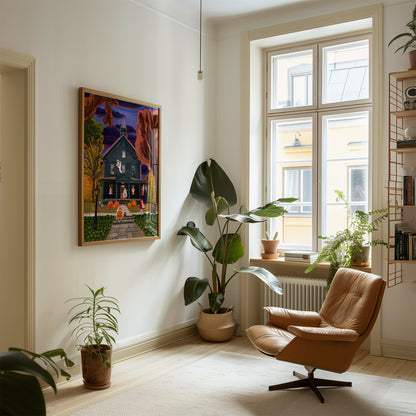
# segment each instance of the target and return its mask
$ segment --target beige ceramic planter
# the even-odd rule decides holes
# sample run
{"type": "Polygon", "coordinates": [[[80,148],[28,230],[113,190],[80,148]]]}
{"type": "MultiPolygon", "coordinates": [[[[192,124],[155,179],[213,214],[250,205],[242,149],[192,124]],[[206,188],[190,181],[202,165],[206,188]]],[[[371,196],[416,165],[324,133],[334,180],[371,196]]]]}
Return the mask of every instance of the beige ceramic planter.
{"type": "Polygon", "coordinates": [[[416,50],[412,50],[408,52],[410,67],[409,69],[416,69],[416,50]]]}
{"type": "Polygon", "coordinates": [[[356,254],[353,258],[352,261],[352,266],[369,266],[370,264],[370,247],[368,246],[364,246],[366,247],[363,247],[361,252],[356,254]]]}
{"type": "Polygon", "coordinates": [[[281,240],[267,240],[263,239],[261,241],[265,252],[261,253],[261,257],[265,259],[274,259],[279,257],[279,255],[277,252],[277,248],[280,241],[281,240]]]}
{"type": "Polygon", "coordinates": [[[216,342],[222,342],[230,340],[233,336],[235,325],[233,318],[233,310],[226,308],[220,308],[219,313],[214,314],[208,309],[202,309],[200,304],[201,310],[199,320],[197,326],[201,338],[207,341],[216,342]]]}

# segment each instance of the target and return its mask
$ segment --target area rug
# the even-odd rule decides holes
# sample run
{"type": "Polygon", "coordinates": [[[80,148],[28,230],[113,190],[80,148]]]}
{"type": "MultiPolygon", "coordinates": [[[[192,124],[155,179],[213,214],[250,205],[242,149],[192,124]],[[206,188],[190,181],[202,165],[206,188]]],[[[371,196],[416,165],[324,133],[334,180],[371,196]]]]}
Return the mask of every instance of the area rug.
{"type": "Polygon", "coordinates": [[[267,386],[296,379],[292,374],[293,370],[302,372],[304,367],[271,359],[260,358],[229,352],[219,352],[208,357],[115,396],[75,412],[71,416],[197,416],[242,416],[246,415],[259,416],[383,416],[416,415],[416,383],[349,372],[340,375],[317,370],[317,377],[352,381],[352,387],[321,388],[326,403],[322,405],[310,389],[269,392],[267,386]]]}

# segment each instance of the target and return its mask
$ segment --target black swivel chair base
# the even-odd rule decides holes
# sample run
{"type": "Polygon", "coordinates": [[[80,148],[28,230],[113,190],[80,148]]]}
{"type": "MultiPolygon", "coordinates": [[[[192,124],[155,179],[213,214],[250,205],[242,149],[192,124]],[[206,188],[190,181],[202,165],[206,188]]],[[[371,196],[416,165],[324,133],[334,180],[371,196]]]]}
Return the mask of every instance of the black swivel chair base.
{"type": "Polygon", "coordinates": [[[334,380],[322,379],[314,377],[314,371],[317,369],[313,368],[310,372],[308,368],[308,375],[306,376],[294,371],[292,374],[301,379],[294,381],[271,386],[269,386],[269,391],[282,390],[295,388],[310,387],[322,403],[324,403],[324,398],[318,388],[318,386],[325,387],[334,386],[349,387],[353,386],[351,382],[347,382],[334,380]]]}

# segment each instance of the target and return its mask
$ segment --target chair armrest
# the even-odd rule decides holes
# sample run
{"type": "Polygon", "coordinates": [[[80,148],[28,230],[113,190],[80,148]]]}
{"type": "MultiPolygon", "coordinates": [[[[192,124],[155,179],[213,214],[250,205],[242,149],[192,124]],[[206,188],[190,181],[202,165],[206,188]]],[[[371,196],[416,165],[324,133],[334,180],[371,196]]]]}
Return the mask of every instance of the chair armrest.
{"type": "Polygon", "coordinates": [[[289,332],[303,339],[309,340],[324,341],[347,341],[352,342],[358,339],[359,335],[357,332],[351,329],[346,329],[330,327],[313,327],[297,326],[291,325],[287,328],[288,332],[289,332]]]}
{"type": "Polygon", "coordinates": [[[283,308],[275,307],[263,307],[269,314],[269,319],[270,323],[280,328],[286,329],[290,325],[297,325],[315,327],[319,326],[321,322],[321,317],[317,312],[292,310],[283,308]]]}

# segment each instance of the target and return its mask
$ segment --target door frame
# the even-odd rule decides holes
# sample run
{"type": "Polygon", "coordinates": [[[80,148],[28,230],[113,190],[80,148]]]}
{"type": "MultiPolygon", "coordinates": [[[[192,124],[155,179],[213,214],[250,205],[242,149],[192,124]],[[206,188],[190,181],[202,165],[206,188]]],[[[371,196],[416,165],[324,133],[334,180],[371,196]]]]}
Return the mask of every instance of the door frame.
{"type": "Polygon", "coordinates": [[[25,141],[26,151],[25,156],[27,169],[25,175],[26,185],[25,194],[26,192],[25,225],[25,248],[26,256],[24,289],[25,303],[25,347],[31,350],[35,350],[35,262],[35,154],[35,59],[32,57],[0,48],[0,72],[8,70],[25,70],[26,74],[26,128],[25,141]]]}

